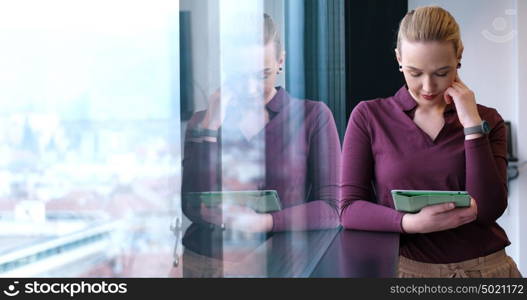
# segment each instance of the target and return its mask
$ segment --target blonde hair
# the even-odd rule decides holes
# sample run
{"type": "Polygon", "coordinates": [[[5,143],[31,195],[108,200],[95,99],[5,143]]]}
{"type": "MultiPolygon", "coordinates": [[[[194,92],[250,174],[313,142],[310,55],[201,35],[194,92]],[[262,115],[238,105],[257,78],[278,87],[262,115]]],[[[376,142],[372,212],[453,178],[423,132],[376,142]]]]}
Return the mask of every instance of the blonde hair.
{"type": "Polygon", "coordinates": [[[401,56],[401,43],[402,39],[413,42],[426,41],[452,41],[457,59],[461,59],[464,48],[461,38],[460,29],[458,24],[452,15],[444,9],[438,6],[424,6],[408,12],[402,20],[400,24],[397,39],[397,48],[401,56]]]}
{"type": "Polygon", "coordinates": [[[271,42],[273,42],[275,46],[276,56],[277,60],[280,58],[282,50],[281,40],[280,35],[273,20],[268,14],[264,13],[264,45],[268,45],[271,42]]]}

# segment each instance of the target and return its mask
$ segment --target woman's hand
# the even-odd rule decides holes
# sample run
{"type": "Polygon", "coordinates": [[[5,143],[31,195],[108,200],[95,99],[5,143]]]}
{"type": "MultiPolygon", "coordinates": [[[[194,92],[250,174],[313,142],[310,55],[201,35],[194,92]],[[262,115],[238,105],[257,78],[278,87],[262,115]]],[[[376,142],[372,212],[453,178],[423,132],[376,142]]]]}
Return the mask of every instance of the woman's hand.
{"type": "Polygon", "coordinates": [[[441,231],[459,227],[460,226],[474,221],[477,217],[477,205],[475,200],[471,199],[470,207],[466,208],[455,208],[455,203],[446,203],[424,207],[419,213],[413,214],[408,213],[403,216],[402,224],[403,230],[407,233],[427,233],[441,231]]]}
{"type": "Polygon", "coordinates": [[[248,207],[241,206],[235,205],[227,205],[223,207],[223,214],[224,224],[226,228],[231,229],[249,232],[268,232],[272,230],[273,224],[273,220],[271,215],[266,213],[257,213],[252,209],[248,207]]]}
{"type": "Polygon", "coordinates": [[[228,108],[230,106],[229,113],[234,113],[236,122],[240,129],[247,137],[249,139],[261,130],[269,120],[269,116],[263,105],[258,105],[256,99],[248,99],[247,95],[236,93],[228,86],[224,86],[209,97],[208,102],[208,107],[204,117],[200,123],[200,127],[206,129],[216,131],[224,124],[228,108]],[[240,99],[248,100],[246,101],[240,101],[240,99]]]}
{"type": "Polygon", "coordinates": [[[258,213],[251,208],[237,205],[223,205],[221,209],[217,208],[210,208],[202,204],[201,209],[201,213],[202,217],[206,222],[229,229],[250,232],[268,232],[272,230],[273,226],[273,219],[271,214],[263,213],[258,213]]]}
{"type": "Polygon", "coordinates": [[[458,117],[462,126],[466,128],[480,125],[482,121],[477,109],[477,105],[474,92],[469,89],[460,79],[457,74],[455,79],[451,86],[445,91],[444,96],[445,102],[448,104],[454,102],[456,109],[458,117]]]}
{"type": "Polygon", "coordinates": [[[224,122],[226,114],[226,110],[230,102],[231,102],[232,96],[228,89],[218,89],[215,93],[210,96],[208,100],[208,107],[205,116],[201,122],[200,125],[202,128],[212,130],[218,130],[224,122]]]}

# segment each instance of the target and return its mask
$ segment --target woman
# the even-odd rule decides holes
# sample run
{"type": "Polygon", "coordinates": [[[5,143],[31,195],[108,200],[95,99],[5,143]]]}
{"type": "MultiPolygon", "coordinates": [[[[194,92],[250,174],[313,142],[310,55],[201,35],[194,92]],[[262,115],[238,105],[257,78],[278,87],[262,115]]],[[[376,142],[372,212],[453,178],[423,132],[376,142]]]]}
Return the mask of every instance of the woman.
{"type": "Polygon", "coordinates": [[[496,222],[507,206],[506,151],[506,131],[503,120],[496,110],[477,104],[474,93],[460,80],[457,70],[461,67],[463,48],[458,24],[448,12],[437,6],[427,6],[410,11],[401,21],[395,53],[406,83],[393,97],[362,102],[352,112],[343,147],[342,193],[341,222],[345,228],[364,230],[401,232],[400,247],[399,277],[516,277],[521,276],[514,262],[505,253],[504,248],[510,244],[505,232],[496,222]],[[414,214],[395,211],[390,191],[394,189],[417,190],[467,190],[472,199],[469,208],[457,208],[451,203],[429,206],[414,214]],[[486,124],[492,128],[488,133],[486,124]]]}
{"type": "Polygon", "coordinates": [[[242,45],[235,53],[239,58],[237,64],[241,69],[251,61],[263,61],[263,69],[258,72],[248,71],[213,95],[206,111],[197,112],[189,122],[186,138],[183,165],[183,212],[194,222],[205,223],[252,232],[261,232],[316,229],[337,227],[339,223],[338,210],[338,190],[340,158],[340,144],[334,120],[330,111],[324,103],[314,101],[294,99],[281,87],[275,88],[277,74],[282,73],[285,56],[281,46],[280,37],[271,18],[264,14],[263,44],[242,45]],[[233,190],[227,186],[226,173],[239,168],[235,175],[250,171],[251,167],[241,169],[238,165],[255,151],[263,154],[259,164],[265,170],[260,178],[247,182],[239,190],[277,190],[283,209],[270,213],[258,213],[250,208],[241,206],[232,206],[219,210],[199,204],[197,199],[185,196],[190,192],[233,190]],[[226,153],[237,153],[236,160],[227,166],[225,161],[226,153]]]}

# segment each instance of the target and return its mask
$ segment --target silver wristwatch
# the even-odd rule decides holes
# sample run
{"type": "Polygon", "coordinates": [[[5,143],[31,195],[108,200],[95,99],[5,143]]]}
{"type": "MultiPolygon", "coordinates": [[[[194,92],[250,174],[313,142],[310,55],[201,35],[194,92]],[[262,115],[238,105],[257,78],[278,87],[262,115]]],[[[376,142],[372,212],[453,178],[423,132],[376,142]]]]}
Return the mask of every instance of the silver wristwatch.
{"type": "Polygon", "coordinates": [[[464,128],[464,135],[479,134],[479,133],[487,135],[491,130],[490,125],[486,120],[483,120],[480,125],[471,127],[464,128]]]}

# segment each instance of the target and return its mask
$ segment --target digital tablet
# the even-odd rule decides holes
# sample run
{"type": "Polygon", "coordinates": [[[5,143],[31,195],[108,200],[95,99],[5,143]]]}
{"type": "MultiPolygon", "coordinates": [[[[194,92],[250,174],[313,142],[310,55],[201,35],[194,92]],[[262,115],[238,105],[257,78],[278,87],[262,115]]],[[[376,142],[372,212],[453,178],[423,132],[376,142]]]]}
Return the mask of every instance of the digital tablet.
{"type": "Polygon", "coordinates": [[[469,207],[471,198],[467,191],[448,191],[426,190],[392,190],[391,192],[394,203],[395,209],[399,211],[410,212],[417,212],[426,206],[450,202],[455,203],[456,207],[469,207]]]}
{"type": "Polygon", "coordinates": [[[184,196],[188,198],[193,203],[200,204],[202,203],[210,207],[222,205],[236,205],[249,207],[260,213],[267,213],[281,210],[281,204],[276,190],[249,190],[247,191],[225,191],[203,192],[193,192],[185,193],[184,196]]]}

